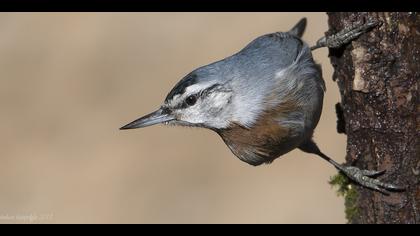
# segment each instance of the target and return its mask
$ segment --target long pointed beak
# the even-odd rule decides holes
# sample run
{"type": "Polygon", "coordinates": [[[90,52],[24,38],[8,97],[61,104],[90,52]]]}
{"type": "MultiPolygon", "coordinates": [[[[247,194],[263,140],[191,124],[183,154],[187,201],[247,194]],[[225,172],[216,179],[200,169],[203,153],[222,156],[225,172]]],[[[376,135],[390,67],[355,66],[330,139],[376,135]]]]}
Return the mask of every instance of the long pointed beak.
{"type": "Polygon", "coordinates": [[[142,117],[120,128],[120,130],[133,129],[137,128],[141,128],[170,121],[175,119],[176,118],[172,115],[171,115],[166,112],[161,108],[160,109],[156,111],[142,117]]]}

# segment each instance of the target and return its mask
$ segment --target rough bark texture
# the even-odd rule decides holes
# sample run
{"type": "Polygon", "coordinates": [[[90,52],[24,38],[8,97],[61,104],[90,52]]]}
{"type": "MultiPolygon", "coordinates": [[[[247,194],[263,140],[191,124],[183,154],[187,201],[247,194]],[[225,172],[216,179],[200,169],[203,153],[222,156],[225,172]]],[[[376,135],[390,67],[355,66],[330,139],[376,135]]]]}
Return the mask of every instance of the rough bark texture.
{"type": "Polygon", "coordinates": [[[340,89],[345,131],[348,137],[346,161],[348,165],[352,165],[365,169],[388,170],[378,179],[406,187],[406,191],[393,193],[389,196],[356,185],[357,197],[355,205],[357,213],[352,216],[349,223],[420,223],[420,102],[419,91],[420,69],[420,15],[416,13],[328,13],[329,19],[329,30],[326,35],[331,35],[349,26],[363,24],[368,19],[378,19],[382,24],[340,49],[336,50],[330,49],[330,59],[335,71],[333,77],[340,89]]]}

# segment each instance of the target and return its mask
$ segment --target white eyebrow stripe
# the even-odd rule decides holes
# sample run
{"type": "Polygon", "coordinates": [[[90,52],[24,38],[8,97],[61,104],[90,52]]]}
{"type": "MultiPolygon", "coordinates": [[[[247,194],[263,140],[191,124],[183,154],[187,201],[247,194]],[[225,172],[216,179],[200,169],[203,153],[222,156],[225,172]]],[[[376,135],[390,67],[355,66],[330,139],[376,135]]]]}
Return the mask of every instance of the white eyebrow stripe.
{"type": "Polygon", "coordinates": [[[198,84],[195,84],[187,87],[183,95],[184,96],[188,96],[194,94],[195,94],[212,85],[214,83],[202,83],[198,84]]]}
{"type": "Polygon", "coordinates": [[[188,86],[183,94],[178,94],[173,97],[169,102],[168,100],[168,105],[174,107],[182,103],[185,98],[191,95],[196,94],[213,85],[217,83],[211,82],[204,82],[206,83],[195,84],[188,86]]]}
{"type": "Polygon", "coordinates": [[[167,102],[168,106],[172,107],[176,106],[179,102],[179,98],[182,96],[179,94],[176,95],[171,98],[173,99],[171,99],[167,102]]]}

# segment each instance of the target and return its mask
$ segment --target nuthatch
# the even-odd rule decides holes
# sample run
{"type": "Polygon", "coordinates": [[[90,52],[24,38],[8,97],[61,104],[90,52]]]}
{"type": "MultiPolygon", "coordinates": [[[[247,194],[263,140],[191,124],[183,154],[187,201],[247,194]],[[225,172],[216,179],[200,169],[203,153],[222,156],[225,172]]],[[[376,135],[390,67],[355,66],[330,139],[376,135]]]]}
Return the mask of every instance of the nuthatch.
{"type": "MultiPolygon", "coordinates": [[[[156,111],[138,119],[121,128],[126,129],[140,128],[162,123],[173,125],[200,127],[212,130],[219,134],[229,148],[240,160],[255,166],[265,163],[269,163],[296,148],[308,153],[316,154],[326,160],[353,180],[362,185],[383,192],[387,189],[391,190],[400,189],[396,185],[384,183],[371,177],[383,173],[382,171],[361,170],[356,167],[340,165],[321,152],[311,137],[319,121],[322,109],[325,86],[320,66],[314,62],[310,48],[301,38],[306,26],[306,19],[302,18],[289,32],[279,32],[263,35],[254,40],[237,53],[224,59],[196,69],[179,81],[167,96],[162,106],[156,111]]],[[[335,35],[320,39],[312,49],[323,47],[339,47],[349,42],[379,23],[370,22],[364,25],[344,30],[335,35]]]]}

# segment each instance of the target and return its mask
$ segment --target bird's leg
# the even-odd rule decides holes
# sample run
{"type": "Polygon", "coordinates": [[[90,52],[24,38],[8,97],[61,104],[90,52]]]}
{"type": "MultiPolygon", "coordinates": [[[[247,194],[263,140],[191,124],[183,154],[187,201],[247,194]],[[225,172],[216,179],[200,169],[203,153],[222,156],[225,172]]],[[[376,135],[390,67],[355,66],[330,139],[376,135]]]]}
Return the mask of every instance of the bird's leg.
{"type": "Polygon", "coordinates": [[[311,47],[311,50],[313,50],[324,47],[333,48],[339,48],[344,45],[350,42],[358,37],[362,34],[368,31],[379,24],[379,21],[368,21],[367,23],[360,25],[353,26],[348,28],[345,28],[337,33],[333,35],[323,37],[317,41],[316,45],[311,47]]]}
{"type": "Polygon", "coordinates": [[[377,179],[372,178],[376,176],[381,175],[386,172],[384,171],[366,170],[362,170],[356,167],[352,166],[347,166],[341,165],[336,162],[321,152],[315,143],[311,139],[301,145],[299,148],[300,149],[305,152],[316,154],[322,158],[330,163],[349,178],[355,182],[365,187],[376,190],[388,196],[389,192],[385,190],[398,191],[404,190],[404,188],[398,186],[393,184],[383,182],[377,179]]]}

